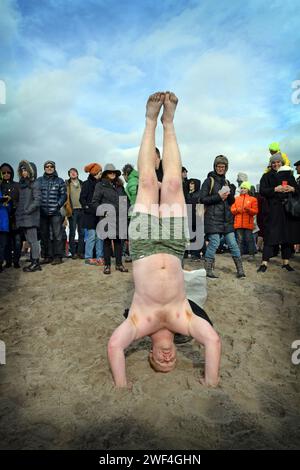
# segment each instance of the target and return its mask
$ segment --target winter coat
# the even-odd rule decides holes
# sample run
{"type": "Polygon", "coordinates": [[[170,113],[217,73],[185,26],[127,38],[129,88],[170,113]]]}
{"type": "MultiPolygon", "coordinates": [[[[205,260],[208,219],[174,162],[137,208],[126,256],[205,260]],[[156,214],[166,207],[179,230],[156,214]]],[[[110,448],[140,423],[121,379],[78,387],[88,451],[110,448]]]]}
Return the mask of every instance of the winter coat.
{"type": "MultiPolygon", "coordinates": [[[[10,205],[4,206],[2,201],[0,199],[0,232],[9,232],[9,215],[10,205]]],[[[0,187],[0,197],[1,199],[4,195],[1,190],[1,185],[0,187]]]]}
{"type": "Polygon", "coordinates": [[[196,225],[197,219],[196,214],[197,204],[199,204],[201,195],[200,188],[200,180],[192,178],[188,182],[188,186],[191,180],[195,182],[195,188],[194,192],[188,192],[185,199],[188,206],[188,211],[189,225],[192,229],[194,232],[196,229],[196,225]]]}
{"type": "MultiPolygon", "coordinates": [[[[73,210],[71,198],[71,186],[70,188],[71,182],[71,178],[69,178],[69,179],[65,181],[66,185],[67,198],[64,206],[65,208],[66,213],[66,217],[71,217],[73,212],[73,210]]],[[[79,181],[80,188],[82,188],[83,183],[79,178],[78,182],[79,181]]]]}
{"type": "Polygon", "coordinates": [[[98,220],[101,221],[106,217],[110,228],[111,228],[109,238],[114,239],[116,237],[123,239],[127,239],[127,228],[128,206],[128,199],[123,187],[122,186],[118,186],[106,179],[103,179],[96,184],[95,190],[92,202],[95,213],[96,213],[98,206],[104,205],[110,205],[114,207],[116,219],[112,218],[111,217],[112,212],[107,211],[105,215],[99,216],[98,220]]]}
{"type": "Polygon", "coordinates": [[[41,214],[47,216],[60,215],[60,211],[61,207],[65,204],[67,198],[66,191],[66,185],[63,179],[58,177],[56,170],[52,175],[45,174],[37,179],[40,185],[42,197],[41,206],[41,214]]]}
{"type": "Polygon", "coordinates": [[[256,198],[247,194],[243,194],[235,198],[235,202],[231,205],[231,211],[234,216],[234,229],[240,229],[240,228],[252,230],[254,229],[254,217],[258,212],[258,203],[256,198]]]}
{"type": "Polygon", "coordinates": [[[11,173],[11,177],[10,180],[2,180],[1,186],[2,196],[6,195],[10,196],[11,200],[9,215],[10,223],[10,230],[15,230],[16,228],[15,213],[17,205],[19,198],[19,183],[14,180],[14,171],[11,165],[7,163],[3,163],[0,168],[0,173],[2,170],[2,168],[6,167],[10,169],[11,173]]]}
{"type": "Polygon", "coordinates": [[[11,177],[9,181],[3,180],[1,184],[2,194],[4,195],[8,195],[11,197],[12,203],[12,209],[16,208],[19,197],[19,183],[15,181],[13,181],[14,177],[14,171],[11,165],[7,163],[3,163],[0,168],[0,172],[1,172],[3,167],[7,167],[10,169],[11,173],[11,177]]]}
{"type": "Polygon", "coordinates": [[[88,179],[84,182],[81,189],[80,200],[83,210],[83,216],[82,220],[83,228],[90,230],[92,229],[96,230],[97,221],[98,221],[96,216],[95,211],[92,205],[92,201],[96,184],[97,184],[98,180],[91,175],[89,175],[88,179]]]}
{"type": "Polygon", "coordinates": [[[272,169],[263,175],[260,181],[260,194],[268,201],[268,210],[264,222],[264,243],[267,245],[274,245],[286,243],[295,244],[300,242],[300,218],[294,218],[288,215],[284,207],[284,201],[289,197],[289,193],[281,193],[273,191],[275,187],[281,184],[282,179],[287,180],[289,185],[294,187],[295,189],[294,197],[299,197],[300,189],[291,173],[284,175],[285,172],[280,172],[278,173],[272,169]]]}
{"type": "Polygon", "coordinates": [[[36,167],[34,163],[24,160],[20,162],[18,170],[20,178],[19,193],[19,202],[16,211],[16,224],[18,228],[24,228],[39,227],[40,223],[40,214],[41,194],[40,185],[36,179],[36,167]],[[21,166],[25,166],[29,174],[29,178],[24,179],[20,170],[21,166]]]}
{"type": "Polygon", "coordinates": [[[220,176],[214,170],[208,174],[207,179],[203,182],[201,190],[201,202],[205,205],[204,226],[204,230],[206,235],[215,233],[224,234],[230,233],[234,231],[233,222],[233,216],[230,207],[234,203],[235,199],[234,195],[235,191],[235,186],[230,184],[224,175],[220,176]],[[218,192],[224,185],[230,185],[230,193],[224,202],[218,192]],[[213,186],[211,189],[212,182],[211,178],[213,178],[213,186]]]}
{"type": "Polygon", "coordinates": [[[137,195],[138,188],[139,178],[138,172],[136,170],[132,170],[129,175],[125,191],[129,199],[130,204],[132,207],[135,203],[137,195]]]}

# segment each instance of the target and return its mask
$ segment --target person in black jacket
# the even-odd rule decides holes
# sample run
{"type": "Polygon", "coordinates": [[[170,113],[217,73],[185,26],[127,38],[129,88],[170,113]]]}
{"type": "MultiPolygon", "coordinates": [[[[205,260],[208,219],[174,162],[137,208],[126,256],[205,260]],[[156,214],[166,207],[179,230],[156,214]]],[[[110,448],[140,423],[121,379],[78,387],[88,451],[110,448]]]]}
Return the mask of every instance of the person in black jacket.
{"type": "Polygon", "coordinates": [[[55,162],[51,161],[46,161],[44,165],[44,175],[38,179],[41,189],[42,198],[41,205],[41,218],[40,229],[41,237],[44,249],[44,259],[41,264],[46,264],[51,263],[55,265],[57,264],[61,264],[64,252],[63,241],[63,219],[60,210],[65,203],[67,198],[66,189],[66,185],[63,179],[58,177],[55,167],[55,162]],[[53,239],[53,243],[51,247],[50,228],[51,227],[53,239]]]}
{"type": "Polygon", "coordinates": [[[230,207],[235,202],[235,186],[228,181],[225,177],[228,167],[228,158],[222,155],[218,155],[214,161],[214,171],[210,172],[207,178],[204,182],[201,189],[201,202],[205,205],[204,226],[205,234],[209,241],[205,255],[205,268],[207,273],[207,277],[212,278],[217,278],[213,271],[215,255],[220,243],[221,236],[223,235],[231,253],[237,270],[237,278],[245,277],[240,251],[235,236],[233,223],[234,222],[230,207]]]}
{"type": "MultiPolygon", "coordinates": [[[[197,206],[200,202],[200,195],[201,197],[200,187],[201,183],[199,179],[192,178],[188,180],[188,191],[185,196],[185,200],[188,208],[188,218],[190,234],[193,232],[194,235],[199,227],[199,220],[197,216],[197,211],[196,213],[197,206]]],[[[201,246],[198,248],[193,250],[189,250],[193,261],[194,260],[200,259],[200,250],[201,246]]],[[[194,243],[197,242],[195,235],[194,237],[190,239],[190,243],[194,243]]]]}
{"type": "Polygon", "coordinates": [[[79,200],[83,210],[82,226],[87,232],[85,247],[85,264],[96,266],[103,266],[104,262],[103,255],[104,257],[103,248],[103,241],[98,237],[96,232],[97,220],[94,209],[92,205],[92,201],[96,185],[101,178],[102,174],[102,166],[97,163],[90,163],[84,167],[84,171],[89,174],[88,179],[84,182],[82,186],[79,200]],[[94,258],[94,249],[96,252],[96,258],[94,258]]]}
{"type": "Polygon", "coordinates": [[[6,262],[5,267],[6,268],[12,267],[12,262],[15,268],[20,268],[19,262],[21,254],[22,242],[20,230],[16,229],[15,213],[19,197],[19,183],[14,180],[14,171],[11,165],[7,163],[3,163],[0,168],[3,178],[1,185],[2,194],[9,197],[11,202],[11,208],[9,216],[9,230],[7,244],[5,250],[5,258],[6,262]]]}
{"type": "Polygon", "coordinates": [[[123,272],[128,272],[128,269],[123,266],[122,261],[122,239],[127,240],[127,214],[128,202],[126,194],[122,186],[116,184],[116,180],[121,174],[120,170],[116,170],[113,164],[107,164],[104,169],[101,180],[96,186],[92,202],[95,212],[100,215],[99,220],[103,224],[98,224],[97,234],[99,238],[104,239],[104,274],[111,274],[111,242],[114,241],[114,249],[116,264],[116,270],[123,272]]]}
{"type": "Polygon", "coordinates": [[[300,242],[300,220],[288,215],[284,207],[285,200],[290,196],[299,195],[300,189],[293,175],[291,167],[283,167],[284,159],[279,151],[270,158],[270,162],[271,170],[263,175],[260,181],[260,194],[268,201],[268,211],[265,218],[264,231],[264,245],[261,265],[257,271],[264,273],[267,269],[267,264],[269,260],[273,255],[274,249],[277,245],[281,245],[282,268],[288,271],[295,271],[288,263],[292,253],[292,245],[300,242]]]}
{"type": "Polygon", "coordinates": [[[27,241],[31,250],[31,265],[23,268],[23,272],[33,272],[42,270],[39,261],[40,248],[37,235],[37,230],[40,224],[40,215],[41,193],[40,186],[36,179],[37,173],[35,164],[26,160],[22,160],[19,164],[18,171],[20,179],[19,192],[19,200],[16,212],[16,223],[17,227],[23,229],[27,241]]]}

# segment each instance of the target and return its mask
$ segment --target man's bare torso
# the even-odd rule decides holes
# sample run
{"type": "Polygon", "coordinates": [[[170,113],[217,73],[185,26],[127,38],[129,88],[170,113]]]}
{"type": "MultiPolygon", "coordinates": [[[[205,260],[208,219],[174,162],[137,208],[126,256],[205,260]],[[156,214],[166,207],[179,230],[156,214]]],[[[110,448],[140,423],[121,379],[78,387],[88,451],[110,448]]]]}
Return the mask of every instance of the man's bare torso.
{"type": "Polygon", "coordinates": [[[133,323],[137,330],[137,338],[143,336],[151,334],[163,328],[167,328],[171,331],[187,334],[189,320],[191,309],[186,298],[183,273],[179,259],[175,256],[163,253],[158,253],[133,262],[133,274],[135,286],[135,291],[128,318],[133,323]]]}

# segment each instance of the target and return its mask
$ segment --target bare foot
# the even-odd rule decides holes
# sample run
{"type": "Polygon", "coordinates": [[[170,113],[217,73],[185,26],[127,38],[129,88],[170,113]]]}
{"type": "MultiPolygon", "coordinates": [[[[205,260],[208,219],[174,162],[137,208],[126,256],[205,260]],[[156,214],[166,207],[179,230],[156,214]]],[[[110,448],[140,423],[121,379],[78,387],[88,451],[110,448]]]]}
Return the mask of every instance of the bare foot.
{"type": "Polygon", "coordinates": [[[168,123],[172,123],[173,121],[176,108],[178,101],[178,99],[174,93],[167,91],[165,94],[164,105],[163,116],[162,114],[161,120],[163,124],[168,123]]]}
{"type": "Polygon", "coordinates": [[[219,385],[219,381],[215,382],[207,382],[204,377],[200,377],[199,380],[200,384],[207,387],[215,388],[219,385]]]}
{"type": "Polygon", "coordinates": [[[157,121],[157,119],[165,97],[165,93],[161,92],[157,92],[149,96],[146,107],[146,118],[153,121],[157,121]]]}

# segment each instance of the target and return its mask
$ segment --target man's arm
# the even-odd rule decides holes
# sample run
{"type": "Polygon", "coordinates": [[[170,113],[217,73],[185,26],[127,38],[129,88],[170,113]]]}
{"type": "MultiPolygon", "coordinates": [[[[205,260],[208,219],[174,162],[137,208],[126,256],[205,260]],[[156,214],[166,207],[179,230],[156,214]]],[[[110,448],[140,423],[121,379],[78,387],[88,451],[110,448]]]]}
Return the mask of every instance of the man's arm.
{"type": "Polygon", "coordinates": [[[221,341],[219,336],[212,326],[205,320],[199,317],[192,313],[192,315],[189,326],[189,332],[192,337],[201,344],[205,346],[205,375],[203,383],[208,386],[217,386],[219,381],[219,373],[221,350],[221,341]]]}
{"type": "Polygon", "coordinates": [[[111,337],[108,344],[108,357],[113,377],[116,387],[127,387],[128,385],[126,376],[126,372],[125,357],[124,350],[132,343],[135,338],[136,330],[133,324],[130,320],[126,319],[114,332],[111,337]]]}

